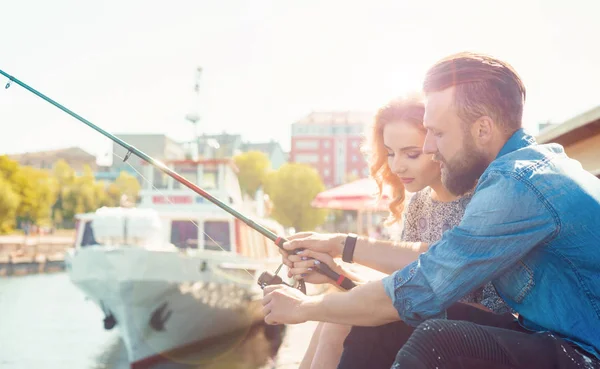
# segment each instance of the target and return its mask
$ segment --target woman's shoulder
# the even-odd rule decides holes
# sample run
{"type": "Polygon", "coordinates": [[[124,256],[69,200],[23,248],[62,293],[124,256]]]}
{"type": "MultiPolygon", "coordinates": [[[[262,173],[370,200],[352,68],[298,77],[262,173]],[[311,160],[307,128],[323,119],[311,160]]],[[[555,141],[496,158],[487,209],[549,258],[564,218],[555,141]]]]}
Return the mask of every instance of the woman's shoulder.
{"type": "Polygon", "coordinates": [[[411,195],[407,202],[406,208],[406,212],[414,212],[419,209],[423,208],[427,202],[431,199],[430,194],[430,189],[431,188],[427,187],[411,195]]]}
{"type": "Polygon", "coordinates": [[[460,196],[456,201],[457,205],[461,207],[463,209],[465,209],[471,200],[473,196],[474,192],[472,190],[460,196]]]}

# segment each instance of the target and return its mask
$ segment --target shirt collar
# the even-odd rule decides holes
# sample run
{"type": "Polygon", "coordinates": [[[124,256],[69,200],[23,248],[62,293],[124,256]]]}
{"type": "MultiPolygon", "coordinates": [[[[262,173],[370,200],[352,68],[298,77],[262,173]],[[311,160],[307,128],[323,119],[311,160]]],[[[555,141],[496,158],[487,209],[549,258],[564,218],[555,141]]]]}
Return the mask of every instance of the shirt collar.
{"type": "Polygon", "coordinates": [[[509,138],[500,151],[497,156],[496,159],[504,155],[522,148],[536,144],[535,138],[531,135],[525,132],[524,128],[520,128],[520,129],[513,133],[513,135],[509,138]]]}

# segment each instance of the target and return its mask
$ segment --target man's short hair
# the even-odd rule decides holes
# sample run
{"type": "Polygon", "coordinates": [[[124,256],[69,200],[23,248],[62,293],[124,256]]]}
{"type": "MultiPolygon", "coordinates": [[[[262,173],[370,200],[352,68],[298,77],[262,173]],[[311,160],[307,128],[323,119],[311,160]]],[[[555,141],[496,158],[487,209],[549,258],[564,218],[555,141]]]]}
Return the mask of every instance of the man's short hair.
{"type": "Polygon", "coordinates": [[[423,86],[423,90],[426,95],[432,92],[438,92],[454,86],[456,88],[454,100],[458,115],[465,123],[472,123],[482,116],[490,116],[504,132],[510,134],[522,127],[523,106],[526,96],[526,90],[519,76],[511,65],[503,61],[488,55],[468,52],[461,52],[447,57],[439,61],[428,70],[423,86]]]}

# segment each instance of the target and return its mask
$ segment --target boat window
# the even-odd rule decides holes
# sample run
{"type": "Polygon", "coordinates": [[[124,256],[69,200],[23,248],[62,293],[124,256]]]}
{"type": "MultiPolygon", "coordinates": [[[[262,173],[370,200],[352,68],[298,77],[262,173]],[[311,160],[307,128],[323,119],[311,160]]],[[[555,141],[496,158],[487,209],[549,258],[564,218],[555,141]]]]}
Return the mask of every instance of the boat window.
{"type": "MultiPolygon", "coordinates": [[[[176,165],[173,170],[189,181],[194,184],[197,184],[198,180],[197,174],[198,170],[197,166],[193,165],[176,165]]],[[[173,189],[177,189],[188,188],[177,181],[173,181],[173,189]]]]}
{"type": "Polygon", "coordinates": [[[163,172],[159,169],[158,168],[154,168],[153,179],[153,187],[157,189],[167,189],[168,185],[168,175],[163,172]]]}
{"type": "Polygon", "coordinates": [[[231,251],[230,234],[230,229],[228,221],[204,221],[204,247],[206,250],[231,251]]]}
{"type": "Polygon", "coordinates": [[[171,243],[177,247],[182,248],[198,248],[198,229],[196,225],[192,222],[188,220],[184,220],[180,221],[171,221],[171,243]]]}
{"type": "Polygon", "coordinates": [[[92,227],[91,226],[91,221],[86,221],[88,222],[85,222],[83,234],[81,242],[81,247],[85,247],[93,245],[98,245],[98,243],[95,239],[92,227]]]}
{"type": "Polygon", "coordinates": [[[205,189],[216,189],[218,186],[218,172],[216,168],[215,169],[211,169],[205,168],[201,180],[201,187],[205,189]]]}

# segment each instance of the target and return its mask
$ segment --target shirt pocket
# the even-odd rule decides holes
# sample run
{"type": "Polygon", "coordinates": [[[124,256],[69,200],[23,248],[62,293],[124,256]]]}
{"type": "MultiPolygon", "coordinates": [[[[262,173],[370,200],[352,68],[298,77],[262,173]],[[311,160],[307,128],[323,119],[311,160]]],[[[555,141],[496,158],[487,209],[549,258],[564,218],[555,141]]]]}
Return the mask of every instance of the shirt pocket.
{"type": "Polygon", "coordinates": [[[521,303],[533,288],[535,284],[533,272],[523,261],[518,261],[517,263],[507,270],[504,274],[492,282],[496,288],[504,297],[517,303],[521,303]]]}

